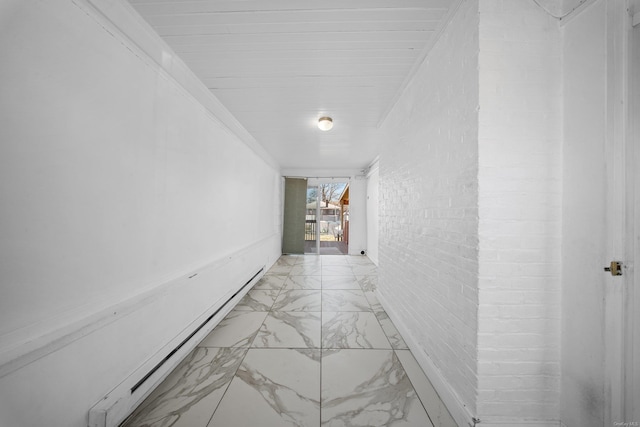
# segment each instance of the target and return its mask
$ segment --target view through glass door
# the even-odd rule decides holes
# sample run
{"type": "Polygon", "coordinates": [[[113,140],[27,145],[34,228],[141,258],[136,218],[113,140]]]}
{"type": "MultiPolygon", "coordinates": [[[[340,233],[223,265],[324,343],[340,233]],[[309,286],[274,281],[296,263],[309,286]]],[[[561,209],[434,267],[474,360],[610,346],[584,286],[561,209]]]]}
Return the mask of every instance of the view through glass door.
{"type": "Polygon", "coordinates": [[[342,255],[348,253],[349,209],[349,182],[323,182],[309,179],[307,190],[305,229],[305,253],[327,255],[342,255]]]}

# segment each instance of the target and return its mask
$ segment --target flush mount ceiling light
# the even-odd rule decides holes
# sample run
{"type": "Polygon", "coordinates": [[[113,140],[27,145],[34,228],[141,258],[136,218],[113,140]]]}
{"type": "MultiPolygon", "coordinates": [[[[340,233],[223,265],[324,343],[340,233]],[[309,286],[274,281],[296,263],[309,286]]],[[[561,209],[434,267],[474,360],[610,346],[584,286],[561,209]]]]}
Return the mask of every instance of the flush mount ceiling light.
{"type": "Polygon", "coordinates": [[[323,131],[328,131],[332,129],[333,125],[333,123],[332,118],[328,117],[321,117],[318,121],[318,128],[323,131]]]}

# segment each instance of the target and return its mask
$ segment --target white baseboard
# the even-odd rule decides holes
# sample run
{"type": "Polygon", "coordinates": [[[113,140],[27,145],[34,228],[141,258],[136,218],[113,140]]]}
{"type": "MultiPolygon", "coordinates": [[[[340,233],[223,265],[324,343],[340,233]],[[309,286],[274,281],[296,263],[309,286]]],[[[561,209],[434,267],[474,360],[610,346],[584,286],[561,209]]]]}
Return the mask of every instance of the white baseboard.
{"type": "MultiPolygon", "coordinates": [[[[253,277],[242,290],[230,299],[221,300],[199,316],[181,333],[164,346],[113,389],[89,411],[89,427],[116,427],[122,423],[144,399],[148,396],[217,325],[221,321],[264,274],[270,266],[264,266],[260,273],[253,277]],[[132,388],[149,372],[188,337],[191,333],[206,322],[204,326],[187,341],[148,378],[133,392],[132,388]],[[206,320],[215,313],[209,321],[206,320]]],[[[256,272],[252,272],[249,278],[256,272]]]]}
{"type": "Polygon", "coordinates": [[[530,421],[518,419],[488,419],[485,417],[483,417],[478,427],[558,427],[563,425],[557,420],[539,421],[530,421]]]}
{"type": "Polygon", "coordinates": [[[407,344],[415,358],[445,405],[456,423],[461,427],[567,427],[558,420],[528,420],[509,418],[492,418],[482,417],[471,413],[468,408],[459,397],[455,390],[436,366],[431,358],[424,352],[407,327],[391,306],[379,292],[377,295],[378,299],[407,344]]]}
{"type": "MultiPolygon", "coordinates": [[[[208,271],[214,271],[245,255],[250,248],[258,246],[268,245],[276,235],[270,235],[243,248],[231,253],[220,259],[185,272],[180,276],[169,278],[162,283],[152,286],[139,294],[117,302],[105,301],[98,309],[95,304],[70,313],[62,322],[57,316],[47,320],[50,324],[67,323],[64,326],[52,329],[44,333],[39,329],[40,324],[35,324],[0,336],[0,378],[12,373],[98,330],[120,321],[143,306],[152,304],[167,293],[178,288],[188,281],[196,273],[203,275],[208,271]]],[[[226,300],[232,293],[226,296],[220,299],[226,300]]],[[[267,264],[265,271],[271,266],[267,264]]],[[[202,280],[201,276],[194,280],[202,280]]]]}
{"type": "Polygon", "coordinates": [[[458,396],[456,392],[433,362],[429,356],[424,352],[407,327],[391,306],[380,293],[376,293],[378,298],[383,307],[409,347],[416,360],[425,373],[431,383],[450,413],[456,423],[461,427],[474,427],[474,416],[468,409],[458,396]]]}

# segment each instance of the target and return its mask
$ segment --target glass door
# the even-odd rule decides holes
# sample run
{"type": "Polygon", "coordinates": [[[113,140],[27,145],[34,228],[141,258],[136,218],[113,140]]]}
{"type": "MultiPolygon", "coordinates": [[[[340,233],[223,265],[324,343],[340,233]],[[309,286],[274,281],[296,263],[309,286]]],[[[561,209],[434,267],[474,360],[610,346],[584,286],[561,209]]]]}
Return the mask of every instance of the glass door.
{"type": "Polygon", "coordinates": [[[348,227],[349,193],[349,183],[344,181],[340,182],[329,180],[322,181],[309,179],[307,190],[307,200],[305,226],[305,253],[327,255],[332,254],[343,255],[348,253],[348,227]]]}

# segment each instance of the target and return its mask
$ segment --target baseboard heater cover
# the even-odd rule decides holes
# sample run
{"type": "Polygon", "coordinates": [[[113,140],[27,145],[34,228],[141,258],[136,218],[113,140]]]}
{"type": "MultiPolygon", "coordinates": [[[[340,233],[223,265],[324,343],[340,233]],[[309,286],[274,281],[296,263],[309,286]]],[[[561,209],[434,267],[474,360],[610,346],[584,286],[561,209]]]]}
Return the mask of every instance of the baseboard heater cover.
{"type": "MultiPolygon", "coordinates": [[[[110,399],[108,395],[99,403],[90,410],[89,415],[89,427],[113,427],[122,424],[139,403],[143,401],[152,390],[147,390],[147,393],[135,400],[135,404],[126,404],[121,397],[110,403],[106,403],[110,399]],[[127,405],[126,409],[120,405],[127,405]]],[[[263,265],[251,278],[223,303],[185,338],[128,390],[130,397],[138,390],[157,372],[169,361],[188,343],[201,331],[245,289],[266,269],[263,265]]],[[[164,375],[166,377],[171,371],[167,370],[164,375]]],[[[188,354],[186,351],[180,360],[188,354]]],[[[171,370],[177,366],[177,363],[171,367],[171,370]]],[[[156,380],[157,383],[162,380],[156,380]]]]}
{"type": "Polygon", "coordinates": [[[188,342],[205,326],[222,310],[226,307],[229,302],[233,300],[236,296],[252,282],[264,269],[263,267],[237,291],[230,297],[212,314],[193,331],[165,357],[156,365],[140,380],[130,389],[132,394],[146,381],[179,350],[188,342]]]}

